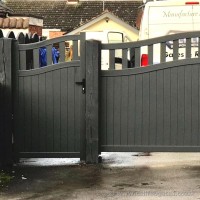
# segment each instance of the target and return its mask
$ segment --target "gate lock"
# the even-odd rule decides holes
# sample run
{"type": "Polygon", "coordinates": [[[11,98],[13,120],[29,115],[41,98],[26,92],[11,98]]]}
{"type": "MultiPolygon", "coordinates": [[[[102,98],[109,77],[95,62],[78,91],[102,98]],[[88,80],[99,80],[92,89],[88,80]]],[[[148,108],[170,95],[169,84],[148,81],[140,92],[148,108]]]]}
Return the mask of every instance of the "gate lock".
{"type": "Polygon", "coordinates": [[[78,85],[82,85],[82,94],[85,94],[86,92],[86,83],[85,79],[81,79],[83,80],[80,82],[74,82],[78,85]]]}

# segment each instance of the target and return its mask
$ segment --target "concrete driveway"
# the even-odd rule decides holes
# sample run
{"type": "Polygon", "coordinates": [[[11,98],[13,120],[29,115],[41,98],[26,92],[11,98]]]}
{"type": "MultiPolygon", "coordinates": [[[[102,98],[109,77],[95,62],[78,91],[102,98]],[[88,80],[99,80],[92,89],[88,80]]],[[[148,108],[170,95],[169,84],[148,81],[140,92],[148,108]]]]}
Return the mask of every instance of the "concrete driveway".
{"type": "Polygon", "coordinates": [[[162,199],[167,200],[172,199],[189,200],[200,199],[200,153],[152,153],[151,156],[136,156],[136,153],[102,153],[103,163],[96,165],[89,165],[81,164],[78,159],[33,159],[21,160],[21,163],[13,168],[11,173],[14,177],[11,183],[0,191],[0,200],[30,200],[34,199],[41,200],[62,200],[67,199],[71,200],[75,199],[86,200],[98,200],[102,199],[111,200],[151,200],[162,199]]]}

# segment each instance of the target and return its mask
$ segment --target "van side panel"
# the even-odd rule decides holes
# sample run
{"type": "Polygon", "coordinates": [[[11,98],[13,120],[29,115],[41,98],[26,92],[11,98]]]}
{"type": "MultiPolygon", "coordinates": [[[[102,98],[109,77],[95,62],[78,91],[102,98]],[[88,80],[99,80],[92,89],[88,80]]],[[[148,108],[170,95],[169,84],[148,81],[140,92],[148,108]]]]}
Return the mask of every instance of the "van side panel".
{"type": "Polygon", "coordinates": [[[148,38],[152,38],[171,34],[188,31],[193,31],[193,6],[164,6],[166,7],[160,6],[150,6],[149,9],[148,16],[149,14],[148,21],[148,38]]]}

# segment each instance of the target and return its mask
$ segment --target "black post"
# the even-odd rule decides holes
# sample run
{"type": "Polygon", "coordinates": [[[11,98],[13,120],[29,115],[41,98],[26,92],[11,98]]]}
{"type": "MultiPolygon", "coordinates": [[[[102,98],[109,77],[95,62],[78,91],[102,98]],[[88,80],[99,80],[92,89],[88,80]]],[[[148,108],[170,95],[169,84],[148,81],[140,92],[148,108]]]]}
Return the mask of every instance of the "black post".
{"type": "Polygon", "coordinates": [[[99,41],[95,41],[91,40],[92,41],[86,41],[86,163],[98,163],[99,145],[99,91],[99,77],[101,65],[101,52],[100,48],[101,44],[99,41]]]}
{"type": "MultiPolygon", "coordinates": [[[[85,118],[86,112],[86,96],[87,95],[83,94],[81,96],[81,114],[80,112],[81,117],[80,132],[81,132],[80,137],[80,160],[82,161],[86,161],[86,116],[85,118]]],[[[85,79],[86,67],[86,49],[85,32],[82,32],[80,35],[81,39],[80,40],[80,50],[81,54],[80,55],[81,69],[80,78],[79,76],[79,81],[83,81],[81,80],[85,79]]]]}
{"type": "Polygon", "coordinates": [[[20,42],[16,40],[13,40],[12,43],[12,104],[13,110],[12,108],[13,118],[13,132],[12,130],[13,136],[13,158],[14,162],[19,162],[19,153],[18,148],[20,144],[20,140],[19,142],[18,140],[20,134],[20,130],[19,126],[22,125],[18,122],[20,121],[19,112],[20,114],[19,107],[19,94],[18,87],[19,83],[18,79],[19,63],[19,44],[20,42]]]}
{"type": "Polygon", "coordinates": [[[0,166],[2,167],[13,164],[12,163],[12,71],[11,69],[12,65],[11,60],[12,62],[12,56],[11,52],[12,48],[12,39],[2,39],[4,38],[0,39],[0,166]]]}

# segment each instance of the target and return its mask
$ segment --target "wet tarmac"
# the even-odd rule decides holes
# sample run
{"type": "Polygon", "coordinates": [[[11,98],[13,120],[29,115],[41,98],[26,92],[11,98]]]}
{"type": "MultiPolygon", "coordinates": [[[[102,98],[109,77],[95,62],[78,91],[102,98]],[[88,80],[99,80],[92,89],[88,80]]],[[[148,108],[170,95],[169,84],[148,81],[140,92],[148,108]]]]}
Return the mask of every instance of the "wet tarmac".
{"type": "Polygon", "coordinates": [[[13,178],[10,184],[0,190],[0,199],[3,200],[50,200],[78,199],[83,200],[98,200],[102,199],[111,200],[135,200],[176,199],[191,200],[200,199],[200,153],[152,153],[151,156],[138,156],[134,153],[102,153],[103,160],[102,164],[94,165],[86,165],[76,160],[49,161],[44,163],[42,160],[24,160],[18,165],[14,166],[11,172],[13,178]]]}

